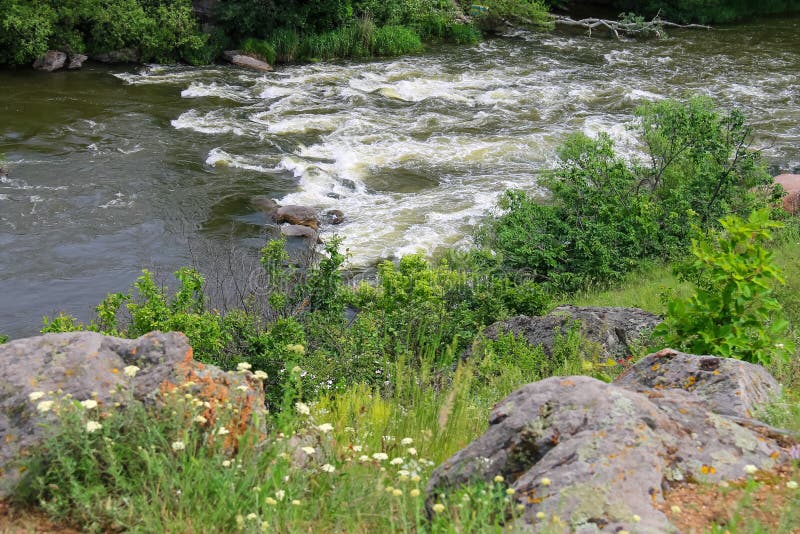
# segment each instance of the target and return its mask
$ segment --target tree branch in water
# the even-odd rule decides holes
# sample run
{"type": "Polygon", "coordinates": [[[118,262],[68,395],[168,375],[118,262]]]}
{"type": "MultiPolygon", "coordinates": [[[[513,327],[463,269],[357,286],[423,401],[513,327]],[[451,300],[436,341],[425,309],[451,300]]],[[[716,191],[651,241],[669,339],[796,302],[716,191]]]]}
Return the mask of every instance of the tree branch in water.
{"type": "Polygon", "coordinates": [[[642,17],[631,14],[623,14],[620,20],[616,21],[607,19],[587,18],[576,20],[566,16],[553,16],[553,22],[557,25],[586,28],[590,36],[593,30],[604,29],[610,32],[618,39],[622,35],[640,37],[654,35],[659,38],[666,37],[664,27],[687,29],[713,29],[709,26],[697,24],[682,25],[661,19],[658,13],[652,20],[647,21],[642,17]]]}

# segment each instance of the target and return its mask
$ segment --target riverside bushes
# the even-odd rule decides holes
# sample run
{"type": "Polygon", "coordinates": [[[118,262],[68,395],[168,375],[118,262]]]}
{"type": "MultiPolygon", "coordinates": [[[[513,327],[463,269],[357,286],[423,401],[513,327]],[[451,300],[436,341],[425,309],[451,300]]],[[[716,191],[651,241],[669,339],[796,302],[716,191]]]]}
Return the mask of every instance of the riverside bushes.
{"type": "Polygon", "coordinates": [[[0,0],[0,64],[18,64],[29,63],[49,49],[56,49],[71,53],[103,53],[131,47],[138,51],[140,60],[167,62],[181,59],[193,64],[207,62],[213,57],[213,52],[207,49],[208,36],[202,33],[194,16],[190,0],[70,0],[65,2],[53,0],[0,0]]]}
{"type": "Polygon", "coordinates": [[[616,281],[646,258],[670,258],[684,252],[694,233],[716,226],[718,219],[729,214],[747,215],[752,209],[766,205],[771,193],[771,178],[760,160],[759,153],[749,149],[751,130],[739,111],[720,112],[708,99],[696,97],[684,102],[667,100],[642,106],[637,110],[638,122],[634,127],[645,151],[641,161],[628,161],[615,154],[610,137],[604,134],[592,139],[580,133],[570,136],[559,151],[560,168],[539,180],[551,193],[546,203],[526,191],[508,191],[499,203],[500,212],[488,221],[483,238],[483,245],[501,254],[506,268],[524,273],[532,279],[562,291],[616,281]]]}

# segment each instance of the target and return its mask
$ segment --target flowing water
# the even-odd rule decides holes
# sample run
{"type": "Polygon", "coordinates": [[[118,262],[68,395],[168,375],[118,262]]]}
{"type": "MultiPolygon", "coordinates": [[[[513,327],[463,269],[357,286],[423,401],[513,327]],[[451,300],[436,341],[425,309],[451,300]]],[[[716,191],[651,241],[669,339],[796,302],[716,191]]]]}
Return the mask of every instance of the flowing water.
{"type": "Polygon", "coordinates": [[[743,108],[755,127],[756,141],[775,172],[800,169],[800,19],[795,18],[707,31],[676,32],[668,40],[640,42],[561,34],[519,33],[473,46],[433,48],[425,56],[365,62],[345,62],[283,67],[273,74],[254,73],[221,66],[198,68],[156,66],[113,70],[97,67],[66,73],[0,72],[0,153],[5,153],[11,173],[0,179],[0,332],[16,336],[35,333],[42,315],[64,310],[84,318],[106,292],[125,290],[144,267],[168,271],[190,261],[191,244],[198,240],[220,246],[258,247],[265,218],[249,204],[254,196],[346,212],[346,223],[325,230],[341,234],[356,266],[407,253],[468,244],[473,225],[507,187],[535,189],[538,173],[555,165],[555,149],[570,131],[609,131],[625,152],[636,153],[631,132],[626,128],[638,103],[695,92],[711,96],[721,105],[743,108]]]}

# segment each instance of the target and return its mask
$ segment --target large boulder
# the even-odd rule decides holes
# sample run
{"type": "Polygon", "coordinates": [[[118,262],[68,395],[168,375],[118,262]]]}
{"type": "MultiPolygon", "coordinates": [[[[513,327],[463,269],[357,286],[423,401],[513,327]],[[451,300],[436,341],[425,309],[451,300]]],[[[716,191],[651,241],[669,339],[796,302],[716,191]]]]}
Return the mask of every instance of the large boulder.
{"type": "Polygon", "coordinates": [[[546,354],[550,355],[556,336],[567,332],[576,320],[580,323],[581,334],[589,341],[599,344],[603,357],[618,359],[630,355],[632,346],[639,342],[642,336],[650,331],[662,322],[662,317],[637,308],[609,307],[581,307],[570,305],[563,305],[556,308],[546,315],[540,317],[518,316],[492,324],[486,330],[484,334],[488,339],[496,339],[501,333],[512,333],[517,336],[523,336],[531,345],[540,345],[546,354]]]}
{"type": "Polygon", "coordinates": [[[12,490],[20,475],[14,462],[44,438],[46,432],[41,422],[58,423],[53,410],[42,410],[49,401],[69,398],[79,401],[95,399],[101,407],[124,401],[130,396],[151,405],[159,402],[172,391],[187,393],[208,404],[205,414],[209,425],[213,425],[218,406],[226,404],[235,398],[239,413],[229,425],[224,447],[235,447],[236,438],[249,429],[265,434],[266,411],[262,386],[249,372],[233,374],[194,361],[188,339],[181,333],[151,333],[134,340],[111,337],[92,332],[73,332],[46,335],[12,341],[0,346],[0,469],[4,475],[0,481],[0,497],[12,490]],[[133,377],[124,373],[127,366],[140,367],[133,377]]]}
{"type": "Polygon", "coordinates": [[[800,174],[782,174],[774,177],[774,181],[782,186],[786,193],[782,200],[782,205],[784,210],[792,214],[797,214],[800,207],[800,174]]]}
{"type": "Polygon", "coordinates": [[[34,69],[42,71],[51,72],[63,68],[67,59],[67,54],[60,51],[50,50],[35,60],[32,66],[34,69]]]}
{"type": "MultiPolygon", "coordinates": [[[[487,432],[435,469],[427,486],[429,507],[441,494],[456,486],[480,480],[490,484],[500,474],[515,491],[514,499],[526,508],[514,525],[518,531],[539,532],[552,526],[553,515],[564,521],[564,531],[661,533],[678,531],[654,505],[663,501],[663,492],[671,482],[693,480],[717,481],[743,477],[746,464],[769,470],[784,457],[785,434],[756,420],[715,411],[715,407],[702,392],[679,389],[647,389],[646,384],[634,379],[645,372],[641,368],[612,385],[584,376],[554,377],[524,386],[499,403],[491,413],[487,432]],[[546,520],[536,519],[539,512],[545,513],[546,520]]],[[[756,366],[736,361],[734,366],[723,363],[716,367],[719,387],[728,387],[730,395],[760,400],[764,371],[756,366]]],[[[693,370],[703,369],[708,358],[682,354],[666,349],[658,359],[665,376],[689,376],[693,370]]],[[[638,367],[654,366],[653,359],[644,359],[638,367]]]]}
{"type": "Polygon", "coordinates": [[[288,225],[281,225],[280,230],[282,235],[288,237],[292,237],[310,239],[316,243],[319,238],[318,232],[312,228],[306,226],[294,224],[290,224],[288,225]]]}
{"type": "Polygon", "coordinates": [[[307,226],[316,230],[319,228],[319,222],[316,210],[310,207],[297,205],[286,205],[278,208],[274,215],[278,223],[288,223],[294,225],[300,225],[307,226]]]}

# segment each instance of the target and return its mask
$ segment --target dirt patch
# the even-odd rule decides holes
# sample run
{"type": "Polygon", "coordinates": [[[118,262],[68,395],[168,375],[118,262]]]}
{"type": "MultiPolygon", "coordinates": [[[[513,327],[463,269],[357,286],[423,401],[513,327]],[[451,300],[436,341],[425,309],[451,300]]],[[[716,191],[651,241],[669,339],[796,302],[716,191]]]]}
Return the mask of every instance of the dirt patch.
{"type": "Polygon", "coordinates": [[[757,525],[767,532],[778,532],[788,534],[800,534],[800,489],[787,486],[792,480],[800,485],[800,468],[784,466],[771,471],[759,471],[751,477],[722,483],[691,483],[674,486],[665,495],[665,502],[656,506],[669,517],[670,521],[684,533],[691,534],[708,532],[714,526],[727,528],[721,532],[752,532],[757,525]]]}
{"type": "Polygon", "coordinates": [[[0,533],[5,534],[77,534],[80,532],[72,528],[59,526],[47,519],[46,515],[38,511],[12,506],[4,501],[0,501],[0,533]]]}

